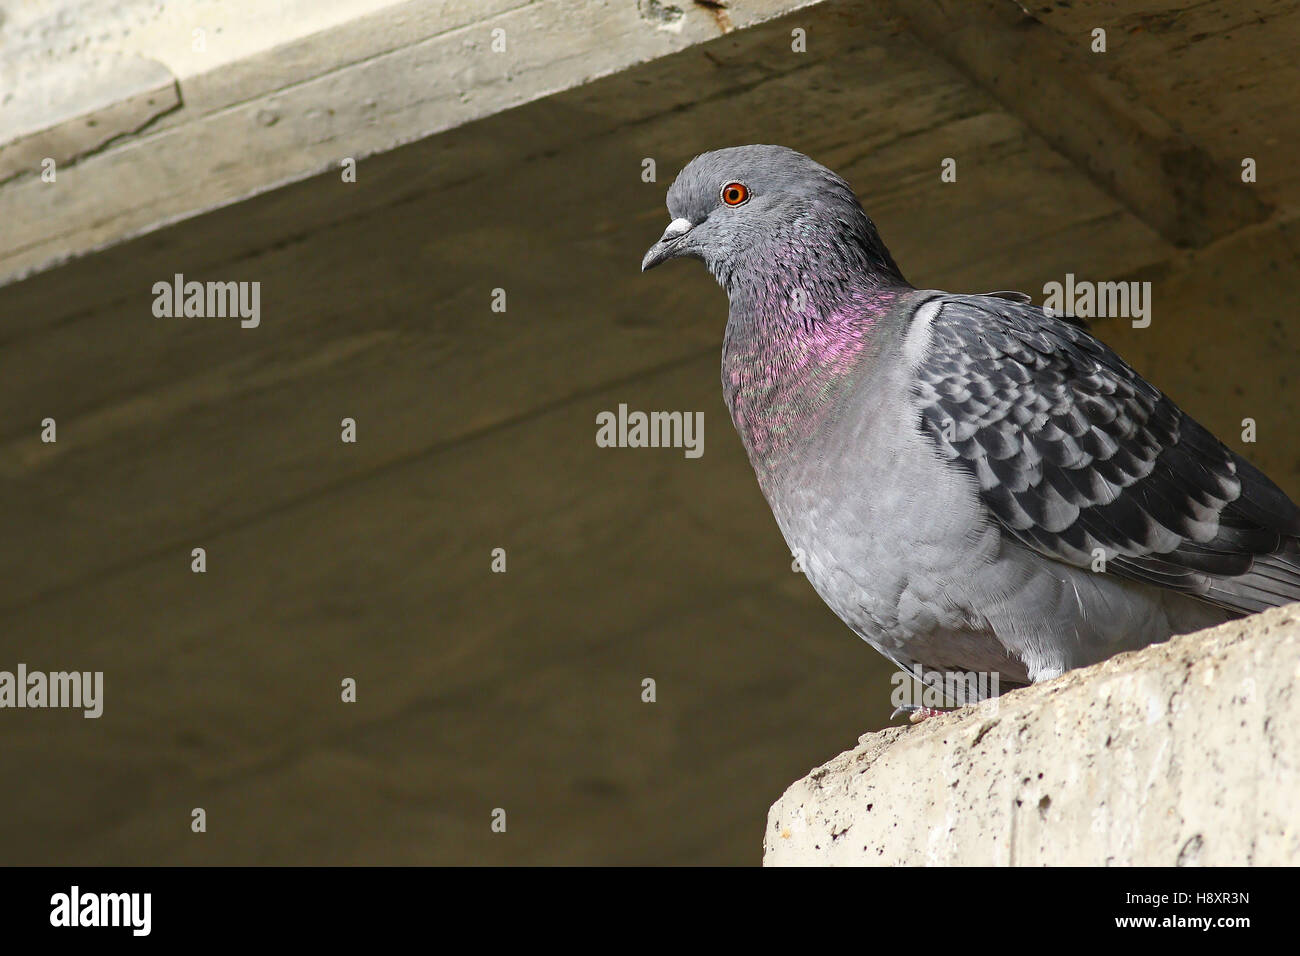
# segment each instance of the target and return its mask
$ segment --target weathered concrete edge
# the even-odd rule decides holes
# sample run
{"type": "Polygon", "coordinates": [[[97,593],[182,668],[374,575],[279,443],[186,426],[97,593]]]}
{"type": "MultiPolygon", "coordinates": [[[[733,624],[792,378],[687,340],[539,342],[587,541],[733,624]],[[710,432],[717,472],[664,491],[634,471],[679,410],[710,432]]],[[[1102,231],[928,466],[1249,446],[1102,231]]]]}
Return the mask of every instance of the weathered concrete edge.
{"type": "MultiPolygon", "coordinates": [[[[639,16],[636,5],[594,6],[574,0],[546,0],[502,12],[489,6],[490,15],[362,59],[350,47],[350,30],[365,44],[375,43],[377,17],[369,16],[292,44],[295,68],[282,75],[272,67],[285,48],[260,52],[215,74],[178,79],[178,103],[163,111],[164,119],[139,135],[120,135],[104,148],[62,150],[80,161],[59,170],[56,183],[43,182],[37,167],[24,173],[6,166],[6,176],[19,176],[0,186],[0,219],[8,224],[0,254],[0,285],[187,218],[305,179],[338,165],[342,158],[360,159],[531,102],[828,0],[752,0],[740,9],[687,3],[681,17],[658,27],[639,16]],[[491,30],[505,30],[507,54],[493,53],[491,30]],[[251,78],[260,78],[266,89],[254,96],[251,78]],[[303,79],[303,60],[313,60],[309,79],[303,79]],[[232,97],[239,101],[221,109],[213,106],[232,97]]],[[[19,152],[25,159],[36,155],[30,141],[19,152]]],[[[57,127],[40,135],[60,139],[57,127]]]]}
{"type": "Polygon", "coordinates": [[[64,95],[78,104],[69,111],[60,113],[46,103],[23,104],[24,110],[10,112],[9,141],[0,142],[0,184],[24,173],[35,176],[42,170],[42,162],[49,157],[61,168],[123,136],[139,132],[155,120],[181,106],[179,89],[174,76],[160,63],[134,54],[115,57],[91,71],[56,71],[46,78],[51,86],[62,86],[64,95]]]}
{"type": "Polygon", "coordinates": [[[854,749],[841,753],[789,787],[768,813],[763,865],[1295,865],[1300,862],[1300,736],[1293,733],[1300,710],[1300,604],[1293,604],[1145,648],[923,723],[865,734],[854,749]]]}

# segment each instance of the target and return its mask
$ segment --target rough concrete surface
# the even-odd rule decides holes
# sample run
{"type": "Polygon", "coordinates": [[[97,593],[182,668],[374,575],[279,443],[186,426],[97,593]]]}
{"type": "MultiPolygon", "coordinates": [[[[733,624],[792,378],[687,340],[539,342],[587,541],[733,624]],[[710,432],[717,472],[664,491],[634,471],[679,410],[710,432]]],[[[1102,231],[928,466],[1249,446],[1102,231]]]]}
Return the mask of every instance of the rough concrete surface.
{"type": "Polygon", "coordinates": [[[1300,712],[1300,604],[1294,604],[1135,652],[922,724],[865,735],[857,745],[793,784],[770,810],[764,849],[764,865],[1293,865],[1300,861],[1300,737],[1294,732],[1300,712]]]}

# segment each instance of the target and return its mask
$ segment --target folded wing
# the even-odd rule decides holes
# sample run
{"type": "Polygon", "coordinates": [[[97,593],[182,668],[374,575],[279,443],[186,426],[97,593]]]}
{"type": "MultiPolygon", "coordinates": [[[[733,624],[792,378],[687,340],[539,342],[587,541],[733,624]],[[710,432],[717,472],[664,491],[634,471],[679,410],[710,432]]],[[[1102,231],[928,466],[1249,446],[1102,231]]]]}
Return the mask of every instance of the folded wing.
{"type": "Polygon", "coordinates": [[[943,457],[970,472],[995,519],[1021,542],[1054,559],[1179,590],[1243,614],[1300,599],[1300,510],[1274,483],[1195,422],[1102,343],[1082,329],[1026,304],[985,296],[945,296],[928,322],[929,341],[916,372],[916,391],[922,405],[922,426],[943,457]]]}

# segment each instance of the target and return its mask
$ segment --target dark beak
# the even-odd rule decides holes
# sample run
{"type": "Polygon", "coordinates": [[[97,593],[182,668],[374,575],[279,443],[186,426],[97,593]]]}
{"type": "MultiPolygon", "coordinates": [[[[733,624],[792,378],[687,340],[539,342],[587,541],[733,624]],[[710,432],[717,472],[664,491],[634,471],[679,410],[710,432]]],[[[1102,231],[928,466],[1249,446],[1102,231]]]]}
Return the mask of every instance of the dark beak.
{"type": "Polygon", "coordinates": [[[642,261],[641,268],[644,272],[666,260],[678,255],[681,247],[681,240],[693,229],[693,224],[687,219],[679,218],[670,223],[660,240],[650,247],[642,261]]]}

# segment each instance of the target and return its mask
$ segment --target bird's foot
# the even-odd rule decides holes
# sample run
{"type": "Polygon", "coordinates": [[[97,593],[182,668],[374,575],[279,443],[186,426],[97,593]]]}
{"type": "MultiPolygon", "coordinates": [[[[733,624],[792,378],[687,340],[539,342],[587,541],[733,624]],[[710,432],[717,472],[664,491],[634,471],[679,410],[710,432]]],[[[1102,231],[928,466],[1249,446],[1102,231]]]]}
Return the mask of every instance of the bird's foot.
{"type": "Polygon", "coordinates": [[[940,716],[949,712],[933,708],[916,705],[900,705],[892,713],[890,719],[893,720],[901,714],[907,714],[909,722],[916,724],[933,717],[940,716]]]}

